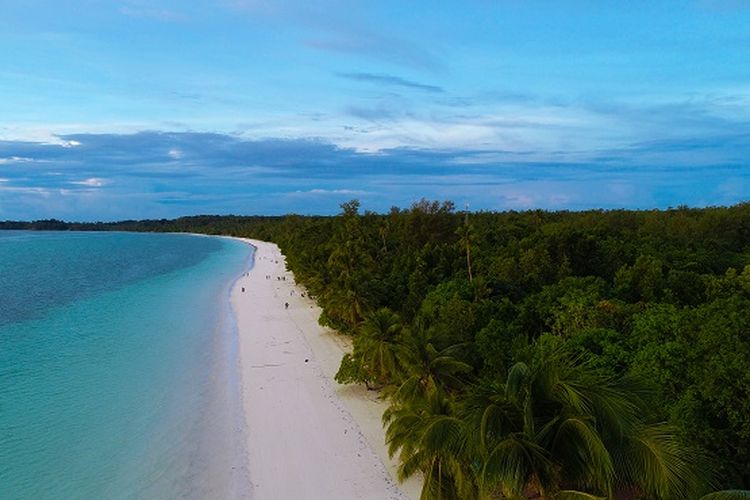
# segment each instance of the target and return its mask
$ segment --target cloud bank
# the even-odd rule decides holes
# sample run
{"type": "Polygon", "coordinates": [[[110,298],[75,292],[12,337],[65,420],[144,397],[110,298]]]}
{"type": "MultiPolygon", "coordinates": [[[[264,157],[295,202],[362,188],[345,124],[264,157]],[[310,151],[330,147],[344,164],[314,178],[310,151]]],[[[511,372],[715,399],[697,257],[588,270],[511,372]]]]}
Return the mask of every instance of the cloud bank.
{"type": "Polygon", "coordinates": [[[149,132],[130,134],[75,134],[60,136],[56,144],[28,141],[0,141],[0,220],[56,217],[71,220],[106,220],[171,217],[201,213],[224,214],[335,214],[341,202],[358,197],[366,210],[385,211],[394,205],[404,207],[421,198],[447,199],[479,209],[503,210],[508,209],[662,208],[683,204],[698,206],[732,204],[750,198],[750,172],[744,160],[750,152],[750,136],[741,132],[697,138],[687,137],[636,143],[621,148],[560,153],[552,152],[542,156],[535,152],[476,149],[441,149],[392,148],[368,153],[313,139],[274,139],[252,140],[228,134],[149,132]]]}

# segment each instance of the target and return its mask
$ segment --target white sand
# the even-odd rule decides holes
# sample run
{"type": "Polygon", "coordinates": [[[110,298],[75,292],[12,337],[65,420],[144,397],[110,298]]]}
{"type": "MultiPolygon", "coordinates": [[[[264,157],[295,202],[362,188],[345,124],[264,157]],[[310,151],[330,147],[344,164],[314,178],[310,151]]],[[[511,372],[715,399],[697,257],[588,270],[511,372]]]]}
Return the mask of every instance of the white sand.
{"type": "Polygon", "coordinates": [[[396,461],[388,459],[380,417],[387,404],[376,399],[376,394],[355,386],[341,386],[332,379],[349,345],[345,338],[318,325],[319,308],[308,298],[301,297],[302,290],[295,285],[292,274],[286,271],[283,257],[275,244],[244,239],[257,248],[253,270],[239,279],[232,290],[231,299],[238,326],[243,401],[248,429],[249,465],[253,499],[417,499],[421,488],[420,479],[413,478],[398,486],[395,479],[396,461]],[[284,282],[276,277],[287,277],[284,282]]]}

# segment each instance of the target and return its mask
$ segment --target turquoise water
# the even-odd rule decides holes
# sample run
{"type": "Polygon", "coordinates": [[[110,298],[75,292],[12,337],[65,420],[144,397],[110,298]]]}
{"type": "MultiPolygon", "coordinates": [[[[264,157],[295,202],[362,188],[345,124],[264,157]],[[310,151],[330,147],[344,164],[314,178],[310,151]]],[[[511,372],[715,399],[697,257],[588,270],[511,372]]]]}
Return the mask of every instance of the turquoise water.
{"type": "Polygon", "coordinates": [[[231,284],[251,263],[249,245],[233,240],[173,234],[17,232],[0,232],[0,499],[243,498],[248,489],[237,365],[236,334],[227,298],[231,284]]]}

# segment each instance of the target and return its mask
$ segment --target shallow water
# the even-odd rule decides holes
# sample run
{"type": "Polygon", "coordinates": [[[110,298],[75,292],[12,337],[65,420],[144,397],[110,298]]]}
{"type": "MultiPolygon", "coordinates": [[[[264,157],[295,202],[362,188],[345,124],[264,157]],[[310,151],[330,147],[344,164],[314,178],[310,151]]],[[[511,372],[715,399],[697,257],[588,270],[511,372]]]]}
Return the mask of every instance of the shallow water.
{"type": "Polygon", "coordinates": [[[230,285],[250,264],[250,246],[234,240],[181,235],[110,233],[12,232],[0,232],[0,498],[222,498],[244,496],[248,486],[242,423],[237,364],[236,335],[228,299],[230,285]]]}

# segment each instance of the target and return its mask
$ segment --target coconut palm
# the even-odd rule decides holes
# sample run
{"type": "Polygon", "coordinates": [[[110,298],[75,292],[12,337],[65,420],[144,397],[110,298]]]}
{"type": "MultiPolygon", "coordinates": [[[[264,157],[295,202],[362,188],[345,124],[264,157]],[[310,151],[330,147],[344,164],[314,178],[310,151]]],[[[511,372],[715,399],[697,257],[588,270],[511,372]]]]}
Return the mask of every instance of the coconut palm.
{"type": "Polygon", "coordinates": [[[397,401],[403,402],[423,398],[432,391],[450,391],[462,387],[464,383],[462,376],[472,371],[471,365],[460,360],[459,355],[463,345],[459,344],[439,350],[430,342],[428,334],[421,328],[412,329],[406,339],[406,350],[407,356],[404,360],[404,367],[406,375],[400,385],[393,391],[388,393],[397,401]]]}
{"type": "Polygon", "coordinates": [[[407,356],[403,338],[404,329],[399,316],[386,308],[381,308],[367,318],[358,329],[353,346],[354,354],[361,362],[364,369],[376,383],[383,385],[399,378],[403,371],[403,365],[407,356]]]}
{"type": "Polygon", "coordinates": [[[468,452],[465,428],[465,424],[456,414],[454,405],[449,396],[438,390],[429,390],[425,397],[403,404],[395,403],[384,413],[383,422],[387,427],[386,436],[390,457],[400,452],[400,463],[398,474],[400,481],[417,473],[422,473],[424,477],[421,500],[438,499],[444,500],[455,499],[470,500],[477,497],[476,468],[472,466],[471,456],[468,452]]]}
{"type": "Polygon", "coordinates": [[[459,236],[458,244],[465,252],[465,256],[468,276],[470,284],[473,280],[472,266],[471,259],[471,245],[474,240],[473,230],[468,220],[468,213],[467,211],[465,218],[464,224],[458,227],[455,234],[459,236]]]}
{"type": "Polygon", "coordinates": [[[368,314],[371,309],[363,295],[349,286],[352,283],[347,283],[339,288],[330,290],[319,297],[319,304],[323,307],[323,312],[319,321],[322,325],[329,326],[344,332],[352,333],[368,314]]]}
{"type": "Polygon", "coordinates": [[[482,464],[478,482],[484,495],[517,498],[616,498],[626,492],[637,492],[659,499],[694,498],[702,486],[695,456],[677,442],[673,430],[664,425],[651,425],[647,388],[642,381],[629,377],[614,379],[602,376],[588,366],[556,352],[542,352],[530,364],[518,362],[511,369],[504,384],[492,381],[480,383],[465,405],[465,419],[482,464]]]}

